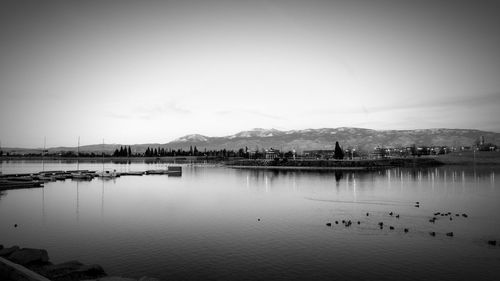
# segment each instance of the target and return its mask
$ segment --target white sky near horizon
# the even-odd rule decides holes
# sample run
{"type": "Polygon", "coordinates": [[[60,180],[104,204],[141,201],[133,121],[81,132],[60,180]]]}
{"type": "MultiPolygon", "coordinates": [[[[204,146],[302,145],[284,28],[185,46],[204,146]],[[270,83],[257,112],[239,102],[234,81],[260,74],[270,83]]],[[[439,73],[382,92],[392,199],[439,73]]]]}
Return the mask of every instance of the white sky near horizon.
{"type": "Polygon", "coordinates": [[[164,143],[187,134],[222,136],[257,127],[285,130],[313,128],[358,127],[377,129],[465,128],[500,132],[500,55],[500,1],[281,1],[274,0],[238,1],[222,0],[188,1],[109,1],[5,1],[0,4],[0,139],[3,147],[41,147],[46,136],[48,146],[75,146],[79,135],[82,144],[111,143],[164,143]]]}

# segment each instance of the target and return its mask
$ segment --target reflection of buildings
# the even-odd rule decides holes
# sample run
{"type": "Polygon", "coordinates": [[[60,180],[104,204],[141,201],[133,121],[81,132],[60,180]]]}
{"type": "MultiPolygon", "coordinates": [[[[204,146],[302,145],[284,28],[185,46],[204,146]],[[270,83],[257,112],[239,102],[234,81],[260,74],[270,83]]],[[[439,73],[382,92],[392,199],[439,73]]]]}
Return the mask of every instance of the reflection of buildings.
{"type": "Polygon", "coordinates": [[[495,187],[495,170],[479,170],[465,167],[458,169],[454,167],[435,167],[418,169],[406,168],[395,168],[383,170],[367,171],[300,171],[242,170],[238,172],[244,174],[242,179],[247,189],[251,191],[264,192],[272,192],[329,193],[333,192],[344,195],[351,194],[355,200],[359,194],[367,193],[371,194],[378,189],[396,190],[412,190],[416,192],[448,192],[452,190],[460,192],[480,184],[495,187]]]}

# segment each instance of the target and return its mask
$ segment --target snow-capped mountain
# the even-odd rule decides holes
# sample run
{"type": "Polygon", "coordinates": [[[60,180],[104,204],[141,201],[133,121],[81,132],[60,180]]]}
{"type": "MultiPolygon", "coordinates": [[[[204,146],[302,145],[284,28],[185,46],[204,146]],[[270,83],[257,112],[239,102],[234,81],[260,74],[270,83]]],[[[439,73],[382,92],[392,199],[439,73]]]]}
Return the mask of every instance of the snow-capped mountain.
{"type": "MultiPolygon", "coordinates": [[[[246,147],[251,150],[266,148],[274,148],[282,150],[290,150],[294,149],[299,152],[306,150],[323,149],[333,149],[337,140],[344,148],[351,147],[371,152],[376,146],[391,147],[396,147],[416,145],[442,145],[459,147],[464,146],[471,146],[483,137],[486,143],[500,144],[500,133],[468,129],[447,129],[443,128],[433,129],[403,130],[377,130],[347,127],[339,128],[325,128],[282,131],[274,129],[267,129],[257,128],[222,137],[211,137],[198,134],[191,134],[176,139],[170,142],[161,144],[155,143],[138,144],[130,145],[133,152],[144,152],[147,147],[156,148],[188,149],[195,146],[200,150],[222,149],[235,150],[246,147]]],[[[101,152],[103,148],[102,144],[80,146],[80,152],[101,152]]],[[[39,149],[1,148],[6,152],[10,151],[27,152],[39,152],[39,149]]],[[[52,153],[59,151],[76,151],[76,147],[58,147],[48,149],[52,153]]],[[[119,149],[122,144],[106,144],[104,149],[108,154],[115,149],[119,149]]]]}
{"type": "Polygon", "coordinates": [[[209,137],[198,135],[187,135],[164,145],[173,148],[188,148],[195,145],[199,148],[216,149],[237,149],[246,147],[250,149],[261,148],[273,148],[289,150],[294,149],[298,151],[317,149],[333,149],[337,140],[344,147],[354,147],[365,150],[371,150],[378,146],[391,147],[410,146],[414,144],[421,145],[472,146],[482,136],[489,143],[500,144],[500,133],[466,129],[447,129],[443,128],[435,129],[401,130],[377,130],[347,127],[327,128],[283,131],[272,129],[257,128],[223,137],[209,137]]]}

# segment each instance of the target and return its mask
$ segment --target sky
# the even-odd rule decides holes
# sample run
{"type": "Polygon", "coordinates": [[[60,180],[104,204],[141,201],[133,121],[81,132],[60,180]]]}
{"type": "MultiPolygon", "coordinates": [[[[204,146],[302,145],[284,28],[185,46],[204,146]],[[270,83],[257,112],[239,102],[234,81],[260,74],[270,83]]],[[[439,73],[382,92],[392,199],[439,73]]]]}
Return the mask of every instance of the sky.
{"type": "Polygon", "coordinates": [[[82,144],[113,143],[129,144],[144,143],[165,143],[187,134],[222,136],[257,127],[284,130],[315,128],[356,127],[380,129],[467,128],[500,132],[500,5],[500,1],[426,1],[386,0],[306,1],[288,0],[110,1],[29,1],[0,1],[0,140],[3,147],[43,147],[44,137],[48,146],[76,146],[79,135],[82,144]]]}

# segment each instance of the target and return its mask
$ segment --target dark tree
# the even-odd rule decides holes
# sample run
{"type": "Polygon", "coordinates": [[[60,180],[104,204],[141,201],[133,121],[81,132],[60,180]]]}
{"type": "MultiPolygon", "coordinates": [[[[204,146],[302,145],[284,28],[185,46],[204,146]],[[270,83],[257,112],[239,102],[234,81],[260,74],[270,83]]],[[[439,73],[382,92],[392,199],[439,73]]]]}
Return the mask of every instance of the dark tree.
{"type": "Polygon", "coordinates": [[[129,157],[132,156],[131,148],[129,145],[128,150],[128,155],[129,157]]]}
{"type": "Polygon", "coordinates": [[[334,159],[338,159],[339,160],[344,158],[344,153],[339,144],[338,141],[337,141],[335,145],[334,154],[334,159]]]}

